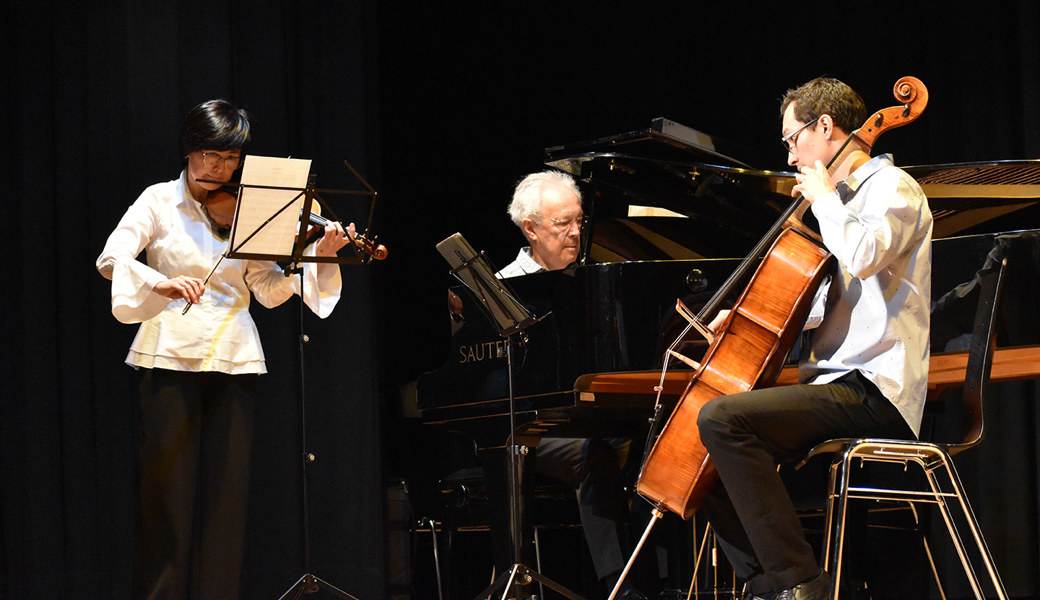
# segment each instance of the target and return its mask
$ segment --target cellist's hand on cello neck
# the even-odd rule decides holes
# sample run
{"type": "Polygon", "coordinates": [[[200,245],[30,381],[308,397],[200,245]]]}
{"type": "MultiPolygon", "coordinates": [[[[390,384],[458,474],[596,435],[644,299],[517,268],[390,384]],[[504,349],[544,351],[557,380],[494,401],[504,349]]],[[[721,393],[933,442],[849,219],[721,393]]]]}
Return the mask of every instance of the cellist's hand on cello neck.
{"type": "Polygon", "coordinates": [[[792,190],[792,196],[802,195],[810,204],[823,195],[835,192],[835,188],[827,169],[822,161],[816,160],[814,167],[806,166],[802,167],[799,173],[795,176],[797,183],[792,190]]]}

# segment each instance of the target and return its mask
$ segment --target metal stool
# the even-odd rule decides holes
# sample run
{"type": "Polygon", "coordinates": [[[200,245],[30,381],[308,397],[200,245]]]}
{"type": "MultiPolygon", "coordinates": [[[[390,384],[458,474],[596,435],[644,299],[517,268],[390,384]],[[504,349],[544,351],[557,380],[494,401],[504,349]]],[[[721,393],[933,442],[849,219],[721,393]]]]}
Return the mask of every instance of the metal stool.
{"type": "MultiPolygon", "coordinates": [[[[977,278],[980,291],[971,341],[966,375],[961,401],[968,417],[967,431],[960,441],[948,444],[909,440],[867,439],[834,439],[819,444],[810,451],[800,465],[817,455],[832,454],[824,529],[824,569],[831,573],[833,584],[832,596],[836,600],[840,591],[847,510],[850,499],[905,503],[916,512],[917,505],[933,505],[938,508],[975,597],[980,600],[986,597],[973,564],[981,560],[994,592],[1002,600],[1007,600],[1006,592],[964,491],[951,456],[979,444],[983,436],[983,389],[989,378],[995,344],[994,321],[1004,281],[1007,258],[987,261],[977,278]],[[855,486],[851,480],[853,463],[858,460],[860,466],[870,463],[900,464],[904,469],[917,464],[927,481],[927,489],[896,489],[855,486]],[[968,546],[962,536],[957,522],[968,527],[974,545],[968,546]]],[[[946,597],[937,576],[941,595],[946,597]]]]}

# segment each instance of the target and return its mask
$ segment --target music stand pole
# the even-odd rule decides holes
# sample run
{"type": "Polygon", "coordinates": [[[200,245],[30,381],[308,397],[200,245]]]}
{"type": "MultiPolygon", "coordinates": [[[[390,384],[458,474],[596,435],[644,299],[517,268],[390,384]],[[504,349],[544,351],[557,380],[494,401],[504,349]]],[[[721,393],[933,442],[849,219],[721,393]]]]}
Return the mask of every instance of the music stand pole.
{"type": "Polygon", "coordinates": [[[510,477],[509,493],[510,501],[510,533],[513,563],[509,570],[503,573],[489,586],[473,599],[480,600],[487,598],[498,589],[503,589],[502,600],[519,599],[515,588],[535,581],[571,600],[585,600],[584,598],[560,584],[522,563],[522,531],[520,497],[520,488],[522,480],[522,471],[520,456],[527,454],[527,447],[517,444],[515,440],[516,425],[516,400],[514,386],[514,373],[513,350],[516,335],[524,335],[521,329],[506,337],[506,348],[510,421],[509,451],[510,477]]]}
{"type": "MultiPolygon", "coordinates": [[[[309,595],[314,594],[324,589],[338,597],[347,600],[358,600],[356,597],[313,575],[311,568],[309,505],[309,465],[315,461],[315,456],[309,452],[307,444],[305,366],[305,346],[310,340],[304,330],[305,280],[303,266],[295,260],[285,267],[286,274],[294,273],[299,276],[300,288],[298,328],[299,404],[300,402],[302,481],[302,524],[304,560],[304,573],[296,583],[280,597],[280,600],[297,600],[304,594],[309,595]]],[[[306,189],[305,205],[309,210],[310,198],[313,193],[313,178],[306,189]]],[[[301,235],[305,236],[306,229],[301,213],[301,235]]]]}
{"type": "Polygon", "coordinates": [[[304,273],[302,267],[294,263],[286,267],[287,272],[296,272],[300,279],[300,290],[298,334],[299,395],[301,420],[302,474],[302,527],[304,551],[304,573],[296,583],[280,597],[280,600],[296,600],[305,594],[310,595],[324,589],[343,599],[358,600],[356,597],[313,575],[311,568],[310,535],[309,502],[309,465],[314,462],[315,456],[308,451],[307,440],[305,389],[305,346],[309,339],[304,330],[304,273]]]}
{"type": "MultiPolygon", "coordinates": [[[[528,453],[527,447],[516,444],[515,433],[517,428],[514,383],[514,363],[513,358],[514,334],[507,337],[506,342],[506,347],[508,390],[510,410],[510,433],[508,446],[510,465],[510,483],[509,487],[510,503],[510,523],[513,565],[521,565],[522,553],[522,531],[520,494],[523,479],[522,466],[519,455],[528,453]]],[[[517,597],[514,593],[512,597],[517,597]]]]}

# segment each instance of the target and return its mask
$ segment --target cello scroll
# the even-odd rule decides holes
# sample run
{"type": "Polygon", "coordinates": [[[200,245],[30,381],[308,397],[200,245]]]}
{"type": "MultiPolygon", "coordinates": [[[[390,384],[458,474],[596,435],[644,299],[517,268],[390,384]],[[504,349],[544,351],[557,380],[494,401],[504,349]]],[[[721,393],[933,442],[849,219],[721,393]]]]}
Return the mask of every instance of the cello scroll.
{"type": "Polygon", "coordinates": [[[896,82],[893,89],[893,94],[900,105],[882,109],[874,113],[861,128],[854,133],[858,139],[868,147],[872,147],[878,136],[885,131],[911,123],[919,117],[927,105],[929,96],[927,89],[919,79],[907,75],[896,82]]]}

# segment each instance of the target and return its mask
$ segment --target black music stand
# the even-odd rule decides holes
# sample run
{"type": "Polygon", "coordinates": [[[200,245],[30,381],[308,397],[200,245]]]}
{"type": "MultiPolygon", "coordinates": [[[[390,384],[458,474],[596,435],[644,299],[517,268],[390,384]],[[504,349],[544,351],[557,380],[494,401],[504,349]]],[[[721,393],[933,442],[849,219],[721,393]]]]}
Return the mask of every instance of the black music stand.
{"type": "MultiPolygon", "coordinates": [[[[369,218],[370,225],[375,201],[376,193],[348,162],[347,166],[369,191],[335,190],[319,190],[314,187],[315,176],[310,174],[305,188],[256,185],[243,183],[232,185],[241,189],[228,249],[222,257],[278,261],[287,277],[297,273],[300,281],[300,291],[298,333],[299,395],[301,423],[302,471],[302,526],[304,553],[304,573],[278,600],[296,599],[319,592],[323,589],[345,600],[359,599],[314,575],[311,570],[309,502],[309,466],[316,458],[307,448],[304,349],[309,338],[304,332],[304,275],[302,263],[349,263],[366,262],[371,258],[304,256],[305,250],[310,241],[308,233],[311,225],[321,224],[324,219],[314,220],[310,209],[315,199],[328,209],[334,220],[338,220],[319,194],[371,195],[372,202],[369,218]],[[260,225],[251,231],[240,231],[239,226],[242,213],[253,209],[247,201],[249,189],[282,191],[288,201],[281,205],[269,203],[260,225]],[[263,229],[293,213],[288,210],[298,204],[302,197],[303,202],[298,214],[298,224],[289,234],[294,237],[289,252],[272,249],[278,246],[287,246],[288,239],[263,240],[263,229]],[[259,244],[256,249],[249,246],[253,241],[259,244]]],[[[367,237],[368,226],[362,236],[367,237]]],[[[354,245],[356,253],[362,252],[354,245]]]]}
{"type": "Polygon", "coordinates": [[[513,562],[509,570],[499,575],[492,584],[476,596],[474,600],[483,600],[499,589],[506,590],[502,598],[518,598],[515,587],[536,581],[572,600],[585,600],[581,596],[523,564],[520,559],[522,553],[520,503],[520,485],[522,481],[519,456],[527,453],[527,447],[515,444],[516,420],[516,404],[514,386],[513,348],[516,335],[526,338],[525,329],[547,316],[535,317],[525,308],[496,276],[485,255],[475,251],[459,232],[437,244],[437,249],[452,267],[450,272],[474,294],[495,325],[500,336],[506,339],[506,352],[508,371],[510,434],[508,447],[510,471],[509,495],[510,501],[510,537],[513,562]]]}

